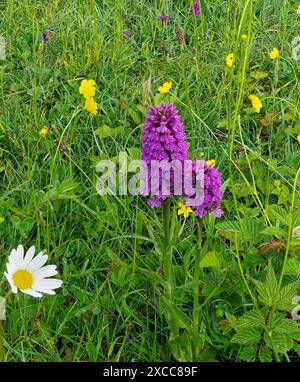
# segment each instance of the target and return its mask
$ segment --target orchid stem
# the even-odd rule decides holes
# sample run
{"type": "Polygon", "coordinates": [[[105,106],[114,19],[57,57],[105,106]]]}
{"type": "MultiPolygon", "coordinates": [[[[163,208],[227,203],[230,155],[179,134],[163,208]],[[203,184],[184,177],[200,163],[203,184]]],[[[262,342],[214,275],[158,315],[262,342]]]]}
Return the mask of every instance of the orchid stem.
{"type": "Polygon", "coordinates": [[[199,337],[200,310],[199,307],[199,289],[200,267],[200,262],[202,242],[202,220],[197,219],[197,240],[195,254],[195,264],[193,286],[194,284],[194,293],[193,314],[194,338],[195,356],[197,360],[200,352],[199,342],[200,344],[199,337]]]}
{"type": "Polygon", "coordinates": [[[162,212],[163,234],[163,268],[165,280],[166,280],[168,285],[167,296],[171,302],[173,301],[174,285],[174,276],[173,269],[172,254],[172,250],[170,240],[170,200],[167,200],[162,203],[162,212]]]}

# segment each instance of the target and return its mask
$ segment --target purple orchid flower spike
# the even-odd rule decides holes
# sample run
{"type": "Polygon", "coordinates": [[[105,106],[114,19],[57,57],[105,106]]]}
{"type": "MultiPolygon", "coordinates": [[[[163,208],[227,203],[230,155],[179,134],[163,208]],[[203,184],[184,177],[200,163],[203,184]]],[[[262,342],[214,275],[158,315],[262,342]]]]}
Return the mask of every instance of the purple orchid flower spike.
{"type": "Polygon", "coordinates": [[[196,18],[199,18],[200,16],[201,10],[201,6],[199,0],[195,0],[191,8],[188,10],[189,12],[194,14],[196,18]]]}
{"type": "Polygon", "coordinates": [[[52,33],[51,31],[47,30],[46,29],[43,33],[43,38],[45,43],[47,43],[52,33]]]}
{"type": "Polygon", "coordinates": [[[144,162],[144,168],[141,174],[141,179],[143,184],[140,191],[143,196],[153,196],[147,203],[153,208],[158,208],[163,200],[167,199],[174,194],[174,176],[170,178],[170,194],[166,193],[164,187],[161,172],[155,173],[156,167],[156,161],[163,161],[167,164],[173,161],[177,161],[180,166],[188,157],[186,137],[181,119],[177,111],[172,103],[168,104],[164,103],[158,106],[152,106],[145,120],[142,141],[142,152],[141,157],[144,162]]]}

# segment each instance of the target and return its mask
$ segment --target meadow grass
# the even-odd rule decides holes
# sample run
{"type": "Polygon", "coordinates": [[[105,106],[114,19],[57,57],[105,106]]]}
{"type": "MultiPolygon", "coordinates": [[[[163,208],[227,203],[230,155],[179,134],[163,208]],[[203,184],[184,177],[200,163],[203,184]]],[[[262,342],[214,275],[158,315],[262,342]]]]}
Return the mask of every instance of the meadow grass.
{"type": "MultiPolygon", "coordinates": [[[[297,2],[284,0],[229,0],[202,1],[202,12],[199,20],[186,10],[193,4],[188,0],[162,1],[97,0],[33,1],[1,0],[0,5],[0,31],[7,41],[7,58],[0,62],[0,216],[5,219],[0,225],[0,276],[4,272],[9,251],[20,243],[27,247],[33,244],[49,253],[50,261],[58,266],[63,285],[56,295],[37,300],[21,294],[9,300],[6,319],[3,324],[6,361],[131,361],[210,360],[231,361],[246,359],[254,343],[238,340],[233,344],[234,320],[253,306],[261,310],[252,279],[264,280],[267,263],[271,261],[280,286],[299,279],[300,272],[285,274],[291,260],[298,265],[299,250],[292,236],[292,229],[300,224],[299,174],[300,146],[295,137],[300,134],[299,97],[299,63],[293,59],[291,42],[299,33],[300,16],[296,14],[297,2]],[[207,159],[215,159],[224,183],[223,216],[218,221],[212,215],[203,219],[206,252],[218,256],[219,266],[210,265],[201,268],[198,282],[194,285],[196,230],[196,218],[176,221],[182,228],[174,243],[173,262],[176,277],[175,304],[193,321],[193,293],[200,292],[196,317],[201,311],[199,327],[201,338],[196,354],[184,336],[173,347],[169,322],[160,302],[160,291],[154,278],[161,273],[161,260],[154,249],[156,243],[149,233],[160,227],[160,213],[149,208],[143,198],[134,196],[99,196],[95,187],[98,177],[95,167],[100,159],[116,157],[120,151],[126,151],[136,160],[139,156],[142,129],[148,106],[154,103],[158,88],[164,81],[173,81],[171,95],[185,125],[191,158],[202,154],[207,159]],[[95,79],[97,89],[95,98],[100,107],[96,118],[81,110],[83,101],[78,91],[81,79],[95,79]],[[249,94],[257,94],[264,104],[261,113],[255,113],[248,98],[249,94]],[[96,131],[104,125],[119,131],[112,136],[102,137],[96,131]],[[235,52],[236,61],[233,69],[226,66],[226,55],[235,52]],[[187,43],[180,45],[176,39],[177,28],[182,28],[187,43]],[[276,46],[281,53],[276,61],[270,60],[269,53],[276,46]],[[156,17],[161,14],[171,15],[171,22],[158,23],[156,17]],[[261,233],[267,227],[282,228],[286,236],[280,237],[277,230],[261,233]],[[50,41],[43,43],[43,30],[51,30],[50,41]],[[44,126],[50,131],[43,139],[38,133],[44,126]],[[259,253],[260,245],[269,245],[265,253],[259,253]],[[149,95],[145,89],[146,80],[150,88],[149,95]],[[122,34],[126,30],[130,33],[127,39],[122,34]],[[280,180],[280,186],[274,186],[274,180],[280,180]]],[[[300,352],[298,343],[269,343],[264,353],[262,345],[263,333],[253,358],[263,361],[272,359],[295,360],[300,352]]],[[[9,287],[3,277],[0,287],[4,296],[9,287]]],[[[264,329],[269,323],[269,315],[262,309],[264,329]]]]}

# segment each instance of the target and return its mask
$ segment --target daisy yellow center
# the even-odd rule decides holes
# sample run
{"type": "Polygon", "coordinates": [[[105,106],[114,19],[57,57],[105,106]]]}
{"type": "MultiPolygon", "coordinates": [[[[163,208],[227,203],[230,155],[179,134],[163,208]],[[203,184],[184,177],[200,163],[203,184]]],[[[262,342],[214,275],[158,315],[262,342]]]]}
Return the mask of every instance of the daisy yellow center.
{"type": "Polygon", "coordinates": [[[14,273],[13,278],[14,285],[19,289],[22,290],[24,290],[32,288],[33,282],[33,278],[31,273],[26,270],[18,270],[14,273]]]}

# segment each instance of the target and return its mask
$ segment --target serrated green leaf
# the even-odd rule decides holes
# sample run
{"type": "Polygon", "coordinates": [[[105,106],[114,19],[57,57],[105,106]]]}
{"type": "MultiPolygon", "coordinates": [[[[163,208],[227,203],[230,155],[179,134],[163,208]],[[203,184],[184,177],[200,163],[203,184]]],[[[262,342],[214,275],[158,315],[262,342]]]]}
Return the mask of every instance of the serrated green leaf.
{"type": "Polygon", "coordinates": [[[277,219],[284,225],[289,226],[288,221],[288,214],[284,208],[280,206],[276,205],[271,205],[273,206],[268,206],[267,211],[268,215],[269,213],[273,219],[277,219]]]}
{"type": "Polygon", "coordinates": [[[286,264],[285,270],[285,274],[288,275],[290,275],[298,277],[300,280],[300,262],[296,259],[289,259],[286,264]]]}
{"type": "Polygon", "coordinates": [[[236,325],[237,330],[244,329],[242,328],[258,327],[262,327],[262,319],[260,313],[256,310],[253,309],[253,310],[247,312],[237,320],[236,325]]]}
{"type": "Polygon", "coordinates": [[[256,346],[246,346],[244,347],[243,347],[239,355],[239,358],[242,360],[247,362],[254,361],[256,357],[256,346]]]}
{"type": "Polygon", "coordinates": [[[261,349],[259,353],[259,358],[260,362],[272,362],[272,354],[269,348],[268,347],[265,347],[261,348],[261,349]]]}
{"type": "Polygon", "coordinates": [[[250,328],[242,328],[244,329],[238,331],[233,337],[231,341],[234,343],[237,343],[243,345],[249,345],[258,343],[260,341],[261,333],[261,329],[254,327],[250,328]]]}
{"type": "Polygon", "coordinates": [[[287,237],[287,233],[282,228],[278,227],[271,226],[266,228],[262,231],[261,230],[261,234],[273,236],[279,236],[281,238],[285,238],[287,237]]]}
{"type": "Polygon", "coordinates": [[[254,243],[257,243],[260,237],[260,232],[263,227],[263,225],[262,221],[254,219],[243,219],[242,221],[242,225],[243,229],[244,239],[250,241],[254,243]]]}
{"type": "Polygon", "coordinates": [[[200,268],[212,267],[220,270],[222,265],[222,259],[221,254],[215,251],[209,251],[211,252],[207,252],[201,260],[200,263],[200,268]]]}
{"type": "Polygon", "coordinates": [[[274,309],[288,311],[291,309],[292,305],[292,301],[295,296],[297,296],[299,287],[299,282],[297,281],[284,286],[280,291],[277,299],[274,303],[274,309]]]}
{"type": "Polygon", "coordinates": [[[256,280],[254,280],[255,285],[256,285],[259,296],[259,301],[269,306],[271,306],[276,302],[278,290],[278,285],[275,273],[271,264],[269,263],[268,267],[267,268],[266,280],[267,281],[263,282],[256,280]]]}

